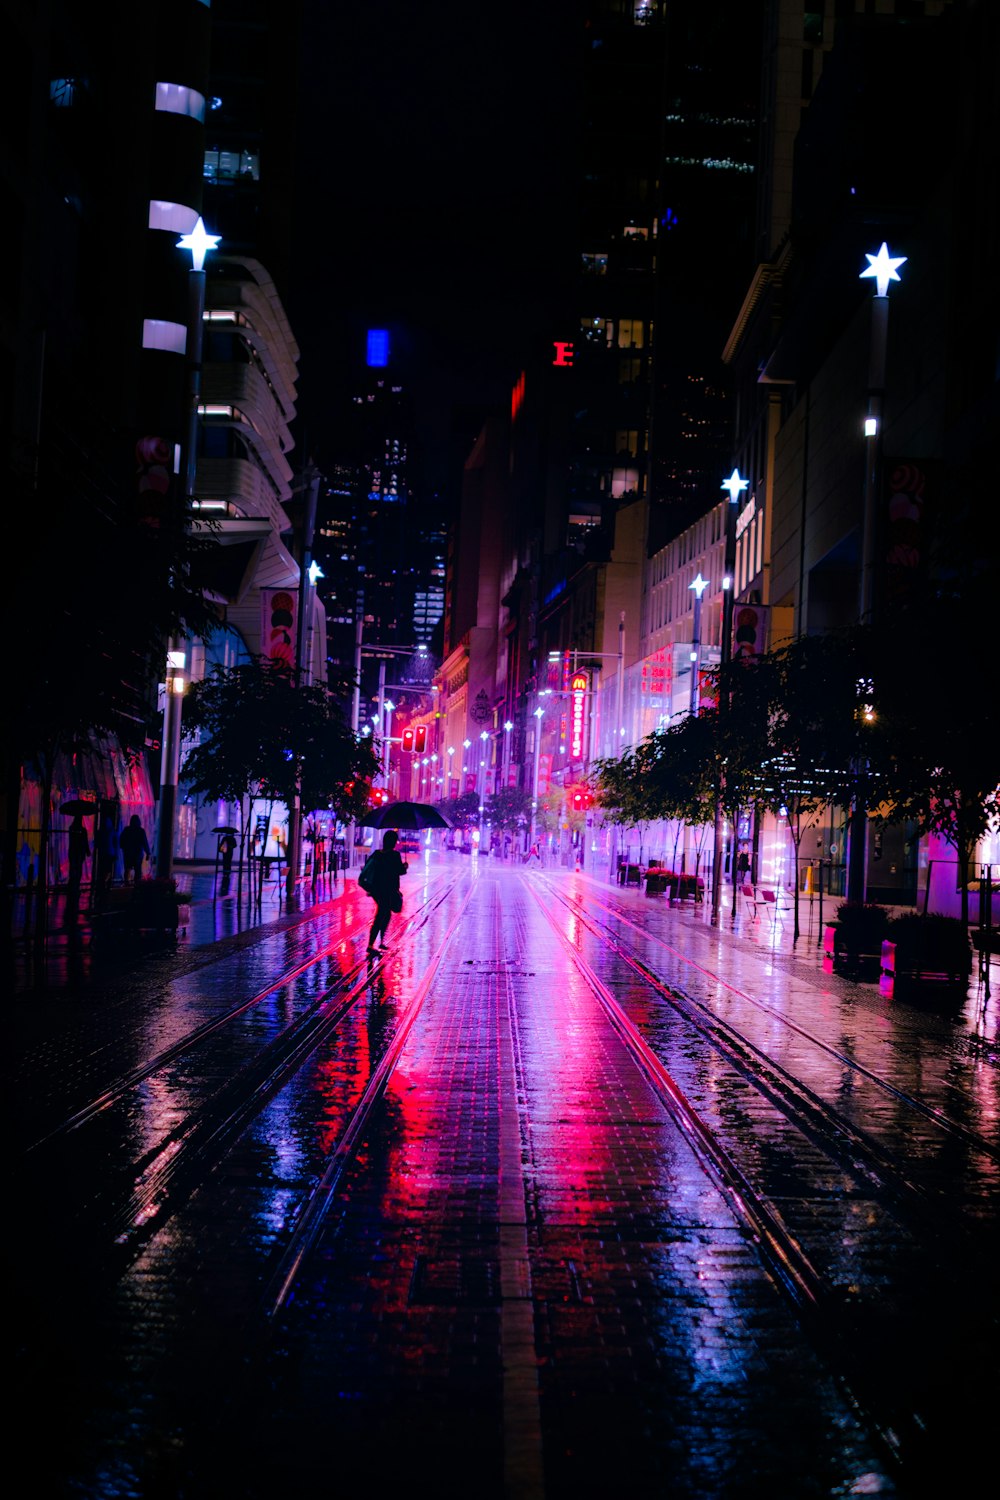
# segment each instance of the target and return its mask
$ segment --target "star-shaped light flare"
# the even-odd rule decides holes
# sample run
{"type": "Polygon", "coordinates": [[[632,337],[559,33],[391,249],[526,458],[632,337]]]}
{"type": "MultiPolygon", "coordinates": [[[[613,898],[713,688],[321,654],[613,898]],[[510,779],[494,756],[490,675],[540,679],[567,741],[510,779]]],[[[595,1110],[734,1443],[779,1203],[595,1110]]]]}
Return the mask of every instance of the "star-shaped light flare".
{"type": "Polygon", "coordinates": [[[311,560],[308,571],[308,575],[311,586],[315,587],[317,579],[325,577],[323,570],[315,560],[311,560]]]}
{"type": "Polygon", "coordinates": [[[883,242],[877,255],[865,253],[869,266],[859,274],[859,279],[874,278],[876,282],[876,295],[883,298],[887,295],[889,280],[900,281],[897,268],[906,262],[907,257],[893,257],[889,255],[887,244],[883,242]]]}
{"type": "Polygon", "coordinates": [[[695,591],[697,599],[700,601],[703,593],[709,586],[709,581],[703,578],[700,571],[694,581],[689,586],[690,589],[695,591]]]}
{"type": "Polygon", "coordinates": [[[736,503],[742,491],[748,488],[749,480],[740,477],[738,468],[734,468],[732,474],[724,481],[720,487],[729,493],[730,502],[736,503]]]}
{"type": "Polygon", "coordinates": [[[206,252],[217,249],[220,236],[207,233],[201,216],[199,216],[192,231],[178,240],[176,247],[190,251],[192,256],[192,269],[197,272],[203,271],[206,252]]]}

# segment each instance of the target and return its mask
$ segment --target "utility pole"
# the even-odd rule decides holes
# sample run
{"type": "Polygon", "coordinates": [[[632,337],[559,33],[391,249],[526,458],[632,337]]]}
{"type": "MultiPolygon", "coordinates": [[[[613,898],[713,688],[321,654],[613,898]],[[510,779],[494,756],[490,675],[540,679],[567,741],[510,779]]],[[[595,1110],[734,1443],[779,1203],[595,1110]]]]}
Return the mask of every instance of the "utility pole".
{"type": "MultiPolygon", "coordinates": [[[[206,277],[204,262],[206,253],[217,248],[219,236],[207,234],[200,215],[193,230],[176,242],[178,248],[191,251],[192,264],[188,274],[187,353],[188,374],[187,417],[184,447],[184,524],[187,525],[196,482],[206,277]]],[[[168,642],[164,715],[161,745],[160,793],[155,845],[156,872],[158,877],[169,878],[173,868],[181,736],[182,702],[187,683],[185,675],[186,649],[184,639],[174,637],[168,642]]]]}
{"type": "MultiPolygon", "coordinates": [[[[735,581],[734,576],[736,557],[736,522],[740,496],[748,488],[749,480],[741,477],[737,467],[721,486],[730,495],[726,510],[726,522],[723,591],[722,638],[720,646],[720,664],[723,677],[731,658],[735,581]]],[[[722,779],[725,770],[719,769],[720,780],[715,804],[713,836],[714,840],[711,923],[718,924],[721,910],[724,812],[722,793],[722,779]]],[[[719,694],[719,717],[729,712],[729,692],[723,689],[719,694]]],[[[735,915],[735,887],[734,883],[733,911],[735,915]]],[[[735,828],[732,836],[735,844],[735,828]]]]}
{"type": "MultiPolygon", "coordinates": [[[[318,503],[318,494],[321,476],[313,464],[306,471],[306,494],[303,526],[295,666],[296,686],[308,685],[311,680],[311,668],[306,658],[307,632],[307,615],[311,609],[312,569],[312,552],[318,503]]],[[[298,774],[292,806],[289,810],[289,831],[286,874],[286,895],[289,900],[294,896],[301,859],[302,827],[301,774],[298,774]]]]}
{"type": "MultiPolygon", "coordinates": [[[[875,578],[879,517],[879,490],[881,481],[884,404],[889,311],[888,288],[890,281],[899,281],[898,267],[906,262],[906,257],[891,257],[884,241],[877,255],[865,254],[869,266],[858,275],[875,280],[875,294],[872,301],[867,408],[864,424],[865,464],[858,612],[861,624],[872,624],[875,612],[875,578]]],[[[847,900],[864,903],[866,893],[868,812],[866,787],[867,765],[859,757],[854,767],[856,789],[849,812],[847,864],[847,900]]]]}

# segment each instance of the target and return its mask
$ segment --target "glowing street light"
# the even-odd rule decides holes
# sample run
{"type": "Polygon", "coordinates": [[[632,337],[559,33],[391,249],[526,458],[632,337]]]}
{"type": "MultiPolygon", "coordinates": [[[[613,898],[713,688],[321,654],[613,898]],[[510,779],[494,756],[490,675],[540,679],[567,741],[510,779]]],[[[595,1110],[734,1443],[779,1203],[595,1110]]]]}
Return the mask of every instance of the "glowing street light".
{"type": "Polygon", "coordinates": [[[874,278],[876,285],[875,295],[880,298],[887,297],[889,281],[900,281],[897,268],[907,261],[908,257],[890,257],[887,245],[884,241],[876,255],[865,253],[869,264],[859,275],[859,279],[874,278]]]}
{"type": "Polygon", "coordinates": [[[731,475],[723,481],[720,487],[728,492],[731,503],[735,504],[738,500],[741,493],[748,488],[749,480],[741,477],[739,473],[738,467],[734,467],[731,475]]]}
{"type": "Polygon", "coordinates": [[[203,272],[206,253],[217,249],[221,236],[208,234],[200,214],[193,229],[189,234],[181,237],[176,243],[176,247],[190,251],[192,258],[192,270],[197,273],[203,272]]]}

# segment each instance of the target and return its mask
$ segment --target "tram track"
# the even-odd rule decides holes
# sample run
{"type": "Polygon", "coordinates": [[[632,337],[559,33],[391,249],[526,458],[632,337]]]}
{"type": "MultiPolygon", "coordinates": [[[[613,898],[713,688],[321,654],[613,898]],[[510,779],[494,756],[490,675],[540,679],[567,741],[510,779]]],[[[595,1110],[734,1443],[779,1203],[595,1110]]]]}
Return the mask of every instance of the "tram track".
{"type": "MultiPolygon", "coordinates": [[[[648,940],[668,949],[674,958],[688,966],[833,1059],[840,1066],[931,1123],[943,1133],[1000,1164],[1000,1146],[944,1114],[940,1109],[901,1089],[780,1010],[728,981],[606,903],[594,902],[601,909],[648,940]]],[[[558,899],[597,937],[604,942],[665,999],[673,1003],[680,1001],[700,1012],[720,1035],[726,1035],[763,1065],[788,1079],[787,1071],[776,1067],[763,1051],[732,1026],[715,1015],[704,1002],[662,979],[650,966],[623,945],[607,926],[591,917],[580,903],[558,892],[558,899]]],[[[880,1145],[808,1090],[815,1105],[827,1116],[835,1116],[837,1128],[876,1161],[882,1159],[887,1176],[893,1172],[880,1145]]],[[[903,1197],[926,1196],[918,1187],[903,1183],[903,1197]]],[[[795,1089],[802,1087],[792,1079],[795,1089]]]]}
{"type": "MultiPolygon", "coordinates": [[[[107,1200],[88,1203],[85,1216],[99,1240],[109,1240],[114,1248],[109,1260],[126,1264],[212,1172],[230,1147],[315,1053],[331,1039],[404,938],[411,938],[453,894],[456,880],[435,888],[422,906],[398,926],[398,939],[375,958],[368,956],[354,962],[251,1055],[237,1070],[197,1100],[152,1148],[116,1171],[107,1200]]],[[[58,1160],[58,1149],[167,1069],[176,1069],[213,1039],[221,1036],[266,999],[304,979],[343,944],[342,937],[280,975],[274,982],[192,1031],[139,1066],[122,1075],[29,1147],[25,1156],[31,1160],[44,1150],[58,1160]]],[[[367,924],[357,938],[363,943],[367,924]]]]}
{"type": "MultiPolygon", "coordinates": [[[[713,1049],[797,1131],[819,1148],[894,1218],[926,1257],[934,1284],[975,1275],[977,1258],[981,1272],[991,1274],[989,1246],[977,1242],[968,1225],[949,1225],[949,1237],[937,1234],[940,1202],[908,1178],[905,1164],[771,1059],[736,1027],[714,1014],[711,1007],[667,983],[578,902],[547,882],[532,892],[547,921],[635,1061],[729,1203],[736,1219],[756,1244],[764,1267],[792,1302],[801,1321],[856,1412],[897,1474],[920,1486],[921,1459],[933,1421],[916,1395],[889,1398],[870,1370],[886,1361],[904,1367],[905,1330],[884,1319],[878,1303],[855,1297],[829,1275],[800,1235],[789,1228],[781,1205],[754,1179],[753,1154],[745,1167],[738,1137],[726,1132],[688,1095],[567,930],[558,913],[568,913],[592,938],[713,1049]],[[886,1345],[902,1339],[895,1353],[886,1345]]],[[[992,1143],[870,1072],[764,1002],[727,983],[737,996],[858,1071],[900,1103],[992,1160],[998,1157],[992,1143]]],[[[784,1163],[784,1198],[809,1197],[813,1172],[806,1158],[800,1167],[784,1163]],[[796,1169],[803,1183],[798,1196],[793,1183],[796,1169]]],[[[968,1336],[977,1330],[972,1304],[963,1314],[968,1336]]],[[[695,963],[701,973],[724,985],[722,977],[695,963]]],[[[647,940],[656,936],[629,922],[647,940]]]]}

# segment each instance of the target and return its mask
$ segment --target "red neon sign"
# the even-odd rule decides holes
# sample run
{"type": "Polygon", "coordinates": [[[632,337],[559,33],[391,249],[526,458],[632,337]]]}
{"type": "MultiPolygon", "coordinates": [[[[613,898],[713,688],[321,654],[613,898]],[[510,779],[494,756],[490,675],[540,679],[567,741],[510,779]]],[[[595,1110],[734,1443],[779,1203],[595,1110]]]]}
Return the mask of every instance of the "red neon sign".
{"type": "Polygon", "coordinates": [[[551,364],[560,367],[569,367],[573,365],[574,347],[573,342],[554,341],[555,357],[551,364]]]}
{"type": "Polygon", "coordinates": [[[512,422],[516,417],[524,401],[526,381],[526,374],[522,372],[512,390],[511,401],[511,418],[512,422]]]}
{"type": "Polygon", "coordinates": [[[586,695],[589,685],[589,675],[584,672],[577,672],[573,676],[571,683],[572,701],[570,723],[570,751],[572,760],[579,760],[583,758],[585,727],[585,709],[586,695]]]}

